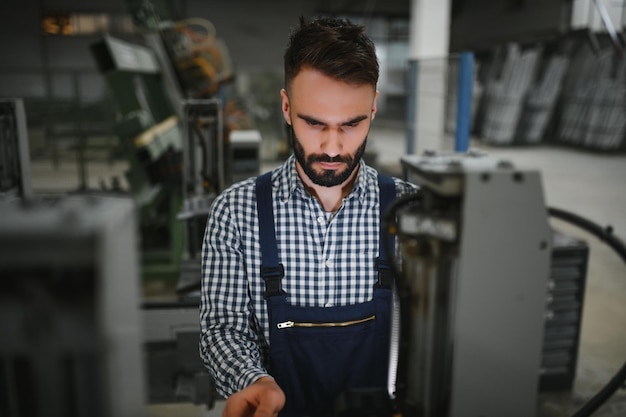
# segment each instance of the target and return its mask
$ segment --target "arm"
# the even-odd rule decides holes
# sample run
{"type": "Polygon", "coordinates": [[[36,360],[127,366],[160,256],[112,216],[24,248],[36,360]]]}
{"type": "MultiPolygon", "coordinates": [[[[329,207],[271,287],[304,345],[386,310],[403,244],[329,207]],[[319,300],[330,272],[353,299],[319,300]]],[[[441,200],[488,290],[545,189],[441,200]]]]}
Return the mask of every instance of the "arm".
{"type": "Polygon", "coordinates": [[[200,310],[200,355],[207,368],[215,380],[218,392],[226,397],[248,386],[260,378],[269,375],[262,365],[262,357],[258,343],[259,337],[250,326],[252,319],[252,312],[239,227],[230,207],[227,196],[223,195],[216,199],[211,208],[208,219],[203,243],[202,284],[200,310]]]}

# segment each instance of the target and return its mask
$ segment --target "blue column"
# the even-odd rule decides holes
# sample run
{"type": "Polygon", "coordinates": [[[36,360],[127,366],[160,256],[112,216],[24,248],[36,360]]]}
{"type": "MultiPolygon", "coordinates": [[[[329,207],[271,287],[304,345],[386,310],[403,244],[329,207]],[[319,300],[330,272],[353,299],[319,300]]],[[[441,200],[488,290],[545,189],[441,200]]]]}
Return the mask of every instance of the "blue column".
{"type": "Polygon", "coordinates": [[[471,127],[472,101],[473,76],[474,66],[474,55],[470,52],[464,52],[460,54],[459,63],[458,89],[457,116],[455,144],[455,151],[460,152],[466,152],[469,146],[471,127]]]}
{"type": "Polygon", "coordinates": [[[408,64],[406,88],[407,93],[406,124],[406,154],[411,155],[415,153],[416,134],[417,106],[418,60],[414,59],[409,59],[408,64]]]}

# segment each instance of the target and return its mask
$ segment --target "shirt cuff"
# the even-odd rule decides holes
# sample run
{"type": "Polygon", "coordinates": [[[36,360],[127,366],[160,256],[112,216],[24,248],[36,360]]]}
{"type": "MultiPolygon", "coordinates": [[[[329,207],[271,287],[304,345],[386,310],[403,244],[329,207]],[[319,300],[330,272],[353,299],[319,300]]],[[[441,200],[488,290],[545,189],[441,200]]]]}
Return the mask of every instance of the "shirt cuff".
{"type": "Polygon", "coordinates": [[[237,391],[241,390],[245,388],[253,383],[262,377],[267,376],[272,376],[263,369],[253,368],[252,369],[248,369],[240,373],[239,377],[235,380],[235,384],[237,388],[237,391]]]}

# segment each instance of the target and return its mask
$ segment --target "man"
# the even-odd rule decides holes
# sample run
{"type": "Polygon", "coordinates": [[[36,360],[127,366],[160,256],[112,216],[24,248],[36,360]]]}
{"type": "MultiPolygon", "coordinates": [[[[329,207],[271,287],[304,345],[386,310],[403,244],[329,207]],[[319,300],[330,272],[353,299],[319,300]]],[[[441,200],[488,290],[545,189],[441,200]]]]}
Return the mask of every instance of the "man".
{"type": "Polygon", "coordinates": [[[203,276],[201,310],[201,356],[216,381],[218,392],[227,397],[223,416],[310,416],[332,415],[336,398],[345,391],[362,388],[385,388],[387,383],[390,301],[391,292],[379,230],[382,205],[415,188],[401,180],[388,177],[378,178],[377,172],[362,160],[371,123],[376,114],[378,66],[374,45],[361,27],[344,20],[321,18],[308,23],[301,17],[299,26],[293,31],[285,55],[285,89],[281,90],[282,108],[294,153],[282,166],[265,175],[235,184],[217,198],[209,214],[203,247],[203,276]]]}

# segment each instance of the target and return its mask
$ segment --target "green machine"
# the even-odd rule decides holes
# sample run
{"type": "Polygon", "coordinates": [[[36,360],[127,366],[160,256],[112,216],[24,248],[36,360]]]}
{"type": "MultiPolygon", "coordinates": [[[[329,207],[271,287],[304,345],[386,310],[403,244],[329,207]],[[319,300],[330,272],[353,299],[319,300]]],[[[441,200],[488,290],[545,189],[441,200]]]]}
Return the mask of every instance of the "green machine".
{"type": "Polygon", "coordinates": [[[226,45],[216,36],[214,25],[205,19],[177,19],[168,1],[126,0],[127,6],[137,27],[142,31],[141,45],[107,35],[91,47],[94,58],[109,87],[119,115],[114,128],[124,154],[130,163],[127,178],[131,193],[136,197],[139,213],[142,248],[142,274],[145,279],[166,279],[172,282],[184,275],[185,287],[189,287],[191,278],[183,271],[192,268],[197,274],[198,236],[206,213],[189,215],[189,204],[197,206],[198,200],[206,200],[204,206],[231,181],[229,162],[232,158],[223,121],[223,105],[226,100],[224,85],[233,79],[233,68],[226,45]]]}
{"type": "Polygon", "coordinates": [[[151,48],[134,44],[106,35],[102,41],[92,45],[92,52],[114,98],[119,116],[114,128],[122,150],[129,163],[129,168],[126,174],[131,193],[135,196],[139,212],[142,253],[142,274],[144,278],[176,279],[178,275],[184,246],[184,225],[176,219],[182,203],[182,142],[177,112],[163,85],[162,66],[151,48]]]}

